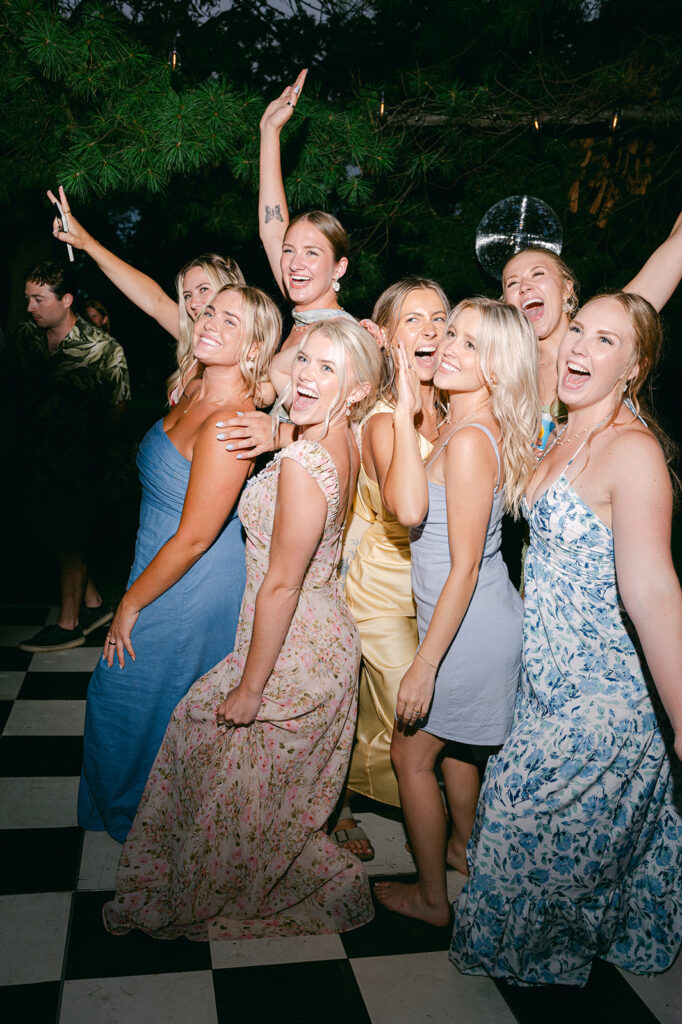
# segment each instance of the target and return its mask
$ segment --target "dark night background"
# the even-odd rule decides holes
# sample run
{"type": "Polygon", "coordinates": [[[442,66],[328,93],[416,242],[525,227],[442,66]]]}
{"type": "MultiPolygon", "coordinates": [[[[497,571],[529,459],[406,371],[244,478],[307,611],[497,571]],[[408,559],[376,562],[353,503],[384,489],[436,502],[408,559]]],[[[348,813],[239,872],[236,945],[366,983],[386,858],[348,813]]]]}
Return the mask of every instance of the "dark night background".
{"type": "MultiPolygon", "coordinates": [[[[341,299],[349,312],[366,317],[381,289],[409,272],[439,279],[453,302],[469,294],[499,295],[499,287],[477,266],[474,250],[475,227],[490,205],[506,195],[529,193],[549,202],[564,223],[564,257],[578,275],[584,295],[625,284],[666,236],[682,207],[679,4],[663,0],[642,5],[626,0],[504,0],[333,2],[160,2],[51,4],[37,0],[8,0],[0,6],[5,120],[0,130],[3,225],[1,324],[6,333],[23,317],[23,269],[38,258],[63,258],[63,246],[53,240],[45,189],[63,182],[78,218],[96,238],[172,291],[175,271],[192,256],[215,250],[235,257],[249,282],[276,293],[256,232],[257,124],[265,105],[304,65],[311,70],[299,109],[282,137],[285,174],[292,211],[323,205],[339,216],[351,234],[353,258],[341,299]],[[165,62],[176,45],[182,66],[173,76],[165,62]]],[[[134,394],[122,428],[131,454],[98,539],[99,578],[110,601],[122,591],[132,556],[138,499],[133,464],[135,442],[165,409],[164,381],[173,366],[174,342],[115,290],[88,257],[76,254],[81,295],[103,300],[128,360],[134,394]]],[[[5,480],[6,601],[56,601],[57,573],[49,558],[22,529],[22,480],[5,480]]],[[[666,353],[656,381],[656,407],[668,432],[679,439],[682,299],[680,289],[665,311],[666,353]]],[[[682,559],[678,526],[674,546],[682,559]]]]}

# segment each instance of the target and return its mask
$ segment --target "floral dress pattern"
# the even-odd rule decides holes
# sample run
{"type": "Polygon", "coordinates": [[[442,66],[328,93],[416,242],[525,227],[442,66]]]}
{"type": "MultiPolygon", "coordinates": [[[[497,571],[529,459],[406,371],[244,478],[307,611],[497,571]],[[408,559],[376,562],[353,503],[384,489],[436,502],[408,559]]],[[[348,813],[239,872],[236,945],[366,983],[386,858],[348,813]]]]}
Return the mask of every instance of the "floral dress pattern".
{"type": "Polygon", "coordinates": [[[563,473],[526,513],[532,532],[527,562],[522,675],[512,731],[501,752],[489,762],[468,852],[470,877],[457,903],[451,958],[462,972],[503,977],[517,984],[585,984],[596,956],[637,974],[663,972],[674,960],[682,941],[682,819],[673,802],[670,761],[659,723],[665,717],[650,693],[617,591],[612,532],[577,495],[563,473]]]}
{"type": "Polygon", "coordinates": [[[335,523],[339,504],[338,476],[330,455],[319,443],[303,440],[288,446],[247,486],[238,510],[247,533],[247,580],[233,653],[196,682],[175,710],[119,862],[115,898],[103,908],[106,928],[119,934],[135,927],[161,938],[226,939],[345,931],[372,920],[373,911],[367,878],[358,859],[327,837],[324,827],[340,795],[350,756],[356,713],[360,645],[356,626],[340,595],[337,573],[343,524],[335,523]],[[218,730],[215,711],[230,690],[239,683],[249,648],[257,593],[267,570],[280,467],[283,458],[295,459],[316,480],[328,501],[328,514],[323,534],[307,570],[291,625],[263,695],[263,703],[254,724],[218,730]]]}

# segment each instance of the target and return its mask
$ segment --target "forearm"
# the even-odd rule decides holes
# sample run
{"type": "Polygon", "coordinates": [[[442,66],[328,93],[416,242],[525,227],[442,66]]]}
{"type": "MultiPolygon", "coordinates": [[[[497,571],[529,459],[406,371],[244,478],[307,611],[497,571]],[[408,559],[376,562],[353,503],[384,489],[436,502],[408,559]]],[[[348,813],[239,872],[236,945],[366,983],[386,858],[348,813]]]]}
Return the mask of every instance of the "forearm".
{"type": "Polygon", "coordinates": [[[437,668],[457,633],[471,600],[478,578],[478,565],[464,564],[451,569],[437,602],[425,636],[420,646],[420,654],[427,664],[437,668]]]}
{"type": "Polygon", "coordinates": [[[393,414],[393,449],[391,459],[382,490],[382,497],[386,508],[405,526],[418,525],[423,519],[428,509],[428,485],[412,413],[398,406],[393,414]]]}
{"type": "Polygon", "coordinates": [[[211,542],[203,539],[186,540],[177,534],[167,541],[144,570],[131,585],[124,596],[123,601],[132,610],[138,611],[147,606],[168,590],[183,577],[209,547],[211,542]]]}
{"type": "Polygon", "coordinates": [[[284,235],[289,221],[289,216],[281,169],[280,132],[266,126],[261,132],[259,162],[259,234],[263,241],[272,234],[284,235]]]}
{"type": "Polygon", "coordinates": [[[298,601],[300,592],[300,588],[270,581],[266,575],[256,598],[252,637],[246,662],[240,685],[250,694],[258,697],[262,695],[265,685],[272,672],[287,635],[298,601]]]}
{"type": "Polygon", "coordinates": [[[177,305],[152,278],[128,264],[91,237],[85,249],[101,270],[123,294],[148,315],[152,317],[167,331],[177,339],[179,331],[179,321],[177,305]]]}
{"type": "Polygon", "coordinates": [[[642,590],[624,603],[638,635],[646,661],[678,741],[682,740],[682,594],[676,579],[668,581],[658,581],[650,586],[644,585],[642,590]]]}
{"type": "Polygon", "coordinates": [[[682,213],[677,219],[669,236],[652,254],[634,279],[625,287],[625,291],[638,294],[647,299],[659,312],[670,298],[682,279],[682,213]]]}

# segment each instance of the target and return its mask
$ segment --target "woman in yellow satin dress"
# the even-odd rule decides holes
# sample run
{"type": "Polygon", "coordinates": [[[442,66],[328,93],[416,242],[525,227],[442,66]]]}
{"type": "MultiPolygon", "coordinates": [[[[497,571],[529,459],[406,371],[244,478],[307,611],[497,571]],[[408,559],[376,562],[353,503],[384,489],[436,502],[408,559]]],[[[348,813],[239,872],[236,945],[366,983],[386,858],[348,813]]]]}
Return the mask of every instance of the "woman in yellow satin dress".
{"type": "MultiPolygon", "coordinates": [[[[450,305],[438,283],[412,276],[392,285],[379,297],[372,315],[386,351],[387,379],[381,398],[365,419],[362,446],[362,460],[354,505],[345,536],[343,567],[347,569],[344,596],[360,630],[362,653],[357,728],[344,805],[354,792],[393,806],[400,806],[397,783],[389,757],[397,693],[401,679],[413,661],[418,644],[415,605],[412,597],[408,532],[392,515],[392,496],[384,487],[393,452],[393,408],[395,401],[392,347],[402,340],[422,385],[422,409],[414,421],[423,457],[428,455],[444,420],[446,408],[432,383],[436,362],[436,347],[441,337],[450,305]]],[[[344,806],[335,827],[336,839],[365,861],[375,854],[368,839],[354,820],[348,807],[344,806]]]]}

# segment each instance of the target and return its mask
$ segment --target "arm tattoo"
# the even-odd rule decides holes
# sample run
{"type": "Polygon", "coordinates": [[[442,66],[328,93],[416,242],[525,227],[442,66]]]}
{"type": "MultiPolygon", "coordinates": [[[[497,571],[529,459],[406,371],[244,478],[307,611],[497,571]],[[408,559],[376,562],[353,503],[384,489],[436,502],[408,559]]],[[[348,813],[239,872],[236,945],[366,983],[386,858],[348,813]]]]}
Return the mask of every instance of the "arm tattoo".
{"type": "Polygon", "coordinates": [[[273,220],[278,220],[283,223],[283,218],[280,211],[280,206],[278,205],[271,207],[266,204],[265,207],[265,222],[266,224],[273,220]]]}

